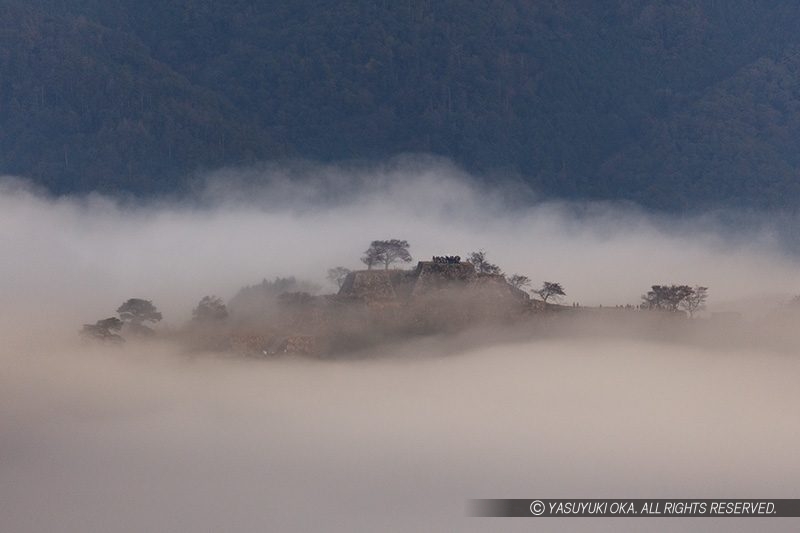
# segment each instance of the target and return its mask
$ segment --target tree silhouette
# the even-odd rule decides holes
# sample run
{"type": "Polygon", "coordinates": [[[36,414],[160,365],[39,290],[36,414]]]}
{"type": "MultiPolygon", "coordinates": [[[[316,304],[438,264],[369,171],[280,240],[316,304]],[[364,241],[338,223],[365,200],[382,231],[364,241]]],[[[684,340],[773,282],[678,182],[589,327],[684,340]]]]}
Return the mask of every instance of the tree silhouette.
{"type": "Polygon", "coordinates": [[[80,333],[85,338],[109,342],[121,343],[125,340],[119,335],[115,333],[121,330],[123,323],[121,320],[115,317],[111,317],[97,321],[95,324],[84,324],[80,333]]]}
{"type": "Polygon", "coordinates": [[[144,325],[145,321],[155,323],[162,319],[162,315],[152,303],[151,301],[137,298],[131,298],[122,304],[117,310],[121,320],[128,325],[130,329],[134,334],[143,335],[149,335],[153,333],[152,329],[144,325]]]}
{"type": "Polygon", "coordinates": [[[693,295],[694,289],[687,285],[653,285],[648,293],[642,296],[642,307],[646,309],[655,310],[660,310],[672,312],[678,312],[685,301],[693,295]]]}
{"type": "Polygon", "coordinates": [[[399,261],[408,262],[412,261],[412,257],[408,250],[410,246],[407,240],[392,239],[387,240],[380,240],[372,241],[369,248],[365,251],[361,261],[370,269],[376,264],[383,263],[386,271],[391,264],[399,261]]]}
{"type": "Polygon", "coordinates": [[[374,265],[379,264],[383,261],[383,257],[377,249],[371,247],[365,251],[360,261],[365,264],[370,271],[374,265]]]}
{"type": "Polygon", "coordinates": [[[708,296],[708,288],[701,286],[695,286],[690,294],[687,295],[679,304],[680,309],[689,313],[690,318],[693,318],[695,313],[704,309],[705,309],[705,302],[708,296]]]}
{"type": "Polygon", "coordinates": [[[544,281],[542,287],[542,288],[534,292],[540,296],[545,303],[551,298],[556,301],[560,301],[566,294],[560,283],[544,281]]]}
{"type": "Polygon", "coordinates": [[[468,260],[474,267],[478,274],[488,274],[501,275],[502,271],[499,266],[491,263],[487,260],[487,253],[482,249],[468,254],[467,253],[468,260]]]}
{"type": "Polygon", "coordinates": [[[506,279],[508,283],[515,288],[522,290],[524,287],[529,285],[531,281],[527,276],[515,274],[506,279]]]}
{"type": "Polygon", "coordinates": [[[221,298],[214,296],[204,296],[193,311],[193,320],[200,322],[209,322],[225,320],[228,316],[228,310],[221,298]]]}

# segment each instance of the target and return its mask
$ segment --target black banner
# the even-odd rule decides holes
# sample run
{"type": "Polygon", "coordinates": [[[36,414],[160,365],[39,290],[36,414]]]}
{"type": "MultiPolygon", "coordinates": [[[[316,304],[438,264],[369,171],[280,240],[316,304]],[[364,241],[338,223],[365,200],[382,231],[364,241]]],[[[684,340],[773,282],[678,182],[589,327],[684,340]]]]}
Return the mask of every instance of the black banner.
{"type": "Polygon", "coordinates": [[[484,499],[470,501],[468,505],[468,515],[476,517],[648,517],[740,517],[800,517],[800,499],[755,499],[749,500],[735,499],[531,499],[484,499]]]}

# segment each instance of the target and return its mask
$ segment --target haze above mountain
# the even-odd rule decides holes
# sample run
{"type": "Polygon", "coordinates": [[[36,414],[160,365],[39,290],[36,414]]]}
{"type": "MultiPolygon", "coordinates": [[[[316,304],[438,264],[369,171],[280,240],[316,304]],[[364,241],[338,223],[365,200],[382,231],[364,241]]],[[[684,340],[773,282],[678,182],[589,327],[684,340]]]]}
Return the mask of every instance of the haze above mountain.
{"type": "Polygon", "coordinates": [[[632,200],[649,207],[680,211],[713,207],[795,208],[800,198],[800,4],[746,0],[708,2],[636,0],[576,1],[391,1],[344,0],[340,2],[231,0],[0,0],[0,172],[28,177],[56,193],[98,191],[150,196],[183,191],[203,170],[288,159],[320,161],[381,160],[406,152],[442,155],[488,181],[516,176],[548,198],[632,200]]]}

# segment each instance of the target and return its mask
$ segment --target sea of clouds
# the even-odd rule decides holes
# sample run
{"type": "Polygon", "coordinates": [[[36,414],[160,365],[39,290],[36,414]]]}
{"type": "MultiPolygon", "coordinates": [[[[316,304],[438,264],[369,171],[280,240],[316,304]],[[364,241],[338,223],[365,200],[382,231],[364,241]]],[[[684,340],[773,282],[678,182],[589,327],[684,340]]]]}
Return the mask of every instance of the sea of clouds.
{"type": "MultiPolygon", "coordinates": [[[[268,361],[191,355],[165,341],[131,343],[121,348],[86,345],[76,335],[81,325],[108,316],[128,297],[148,298],[164,312],[163,328],[180,328],[204,294],[230,298],[241,286],[289,274],[334,290],[324,276],[331,266],[358,268],[361,254],[372,239],[407,238],[416,260],[482,249],[507,272],[564,284],[568,302],[596,305],[636,304],[652,283],[685,283],[710,287],[709,312],[738,310],[746,321],[765,321],[800,290],[800,262],[782,243],[771,215],[694,214],[681,217],[648,213],[630,205],[542,201],[520,183],[487,184],[440,160],[398,159],[380,166],[352,167],[302,164],[221,170],[205,177],[191,195],[145,200],[99,196],[52,197],[17,178],[4,178],[0,184],[0,519],[3,531],[464,531],[529,530],[533,522],[465,517],[468,497],[773,498],[799,496],[800,465],[797,452],[800,359],[756,341],[739,350],[644,338],[508,337],[493,331],[493,343],[473,342],[482,332],[399,342],[356,360],[277,359],[268,361]]],[[[745,530],[782,531],[795,525],[790,519],[536,521],[542,530],[745,530]]]]}

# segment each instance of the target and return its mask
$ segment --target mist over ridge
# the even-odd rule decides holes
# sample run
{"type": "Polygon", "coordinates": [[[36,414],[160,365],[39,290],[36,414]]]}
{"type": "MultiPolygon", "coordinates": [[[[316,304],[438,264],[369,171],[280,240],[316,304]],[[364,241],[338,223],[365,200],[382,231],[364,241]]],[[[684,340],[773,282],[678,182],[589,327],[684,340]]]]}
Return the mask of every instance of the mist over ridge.
{"type": "MultiPolygon", "coordinates": [[[[751,218],[759,223],[736,231],[713,215],[677,219],[627,205],[538,202],[517,183],[488,189],[447,161],[415,161],[357,169],[333,165],[219,170],[190,196],[150,201],[97,195],[52,196],[10,177],[0,184],[0,336],[0,426],[2,521],[15,531],[114,531],[222,529],[240,531],[374,530],[395,531],[495,531],[496,523],[464,517],[464,500],[477,497],[580,496],[715,497],[793,497],[800,469],[794,447],[798,336],[785,306],[800,285],[796,256],[783,247],[768,213],[751,218]],[[714,325],[708,318],[673,327],[622,318],[565,321],[549,318],[520,325],[478,327],[457,333],[394,340],[348,357],[326,360],[297,357],[250,359],[209,351],[194,354],[173,340],[201,296],[214,293],[228,300],[239,288],[279,276],[296,276],[334,292],[324,273],[333,265],[355,266],[371,239],[408,238],[415,260],[483,248],[507,272],[563,282],[569,298],[587,305],[636,303],[652,283],[703,283],[711,288],[709,311],[741,311],[745,326],[714,325]],[[79,325],[107,316],[131,296],[152,299],[164,315],[159,337],[115,346],[80,342],[79,325]]],[[[638,531],[638,522],[569,523],[572,530],[638,531]]],[[[681,530],[728,531],[751,523],[681,521],[681,530]]],[[[760,522],[766,532],[784,530],[785,520],[760,522]]],[[[507,530],[528,530],[527,523],[509,523],[507,530]]],[[[542,527],[559,531],[564,524],[554,520],[542,527]]]]}
{"type": "Polygon", "coordinates": [[[355,170],[335,165],[221,170],[211,174],[194,195],[170,200],[119,200],[99,195],[51,197],[16,181],[6,181],[1,193],[6,259],[3,294],[21,306],[32,293],[50,301],[49,310],[80,300],[87,313],[95,313],[133,294],[150,295],[179,323],[202,294],[218,294],[227,299],[243,285],[290,274],[334,290],[324,278],[327,269],[338,264],[355,269],[364,246],[381,235],[409,239],[413,256],[422,260],[441,253],[460,254],[483,247],[507,273],[524,273],[534,280],[556,278],[570,288],[570,298],[588,305],[637,303],[640,295],[653,283],[682,281],[712,286],[712,303],[758,296],[790,296],[798,290],[796,258],[782,242],[777,225],[769,214],[741,217],[749,224],[731,224],[736,212],[683,217],[650,214],[632,204],[536,202],[534,193],[517,183],[487,187],[444,160],[409,161],[355,170]],[[101,301],[106,294],[115,294],[104,306],[101,301]]]}
{"type": "Polygon", "coordinates": [[[482,0],[0,0],[0,533],[287,532],[703,531],[796,531],[800,514],[800,230],[800,3],[759,0],[482,0]],[[670,499],[678,504],[658,518],[643,510],[628,518],[539,517],[532,504],[563,499],[670,499]],[[516,498],[525,520],[473,517],[474,499],[516,498]],[[687,517],[686,500],[744,501],[743,514],[687,517]],[[793,499],[774,517],[753,501],[793,499]]]}

